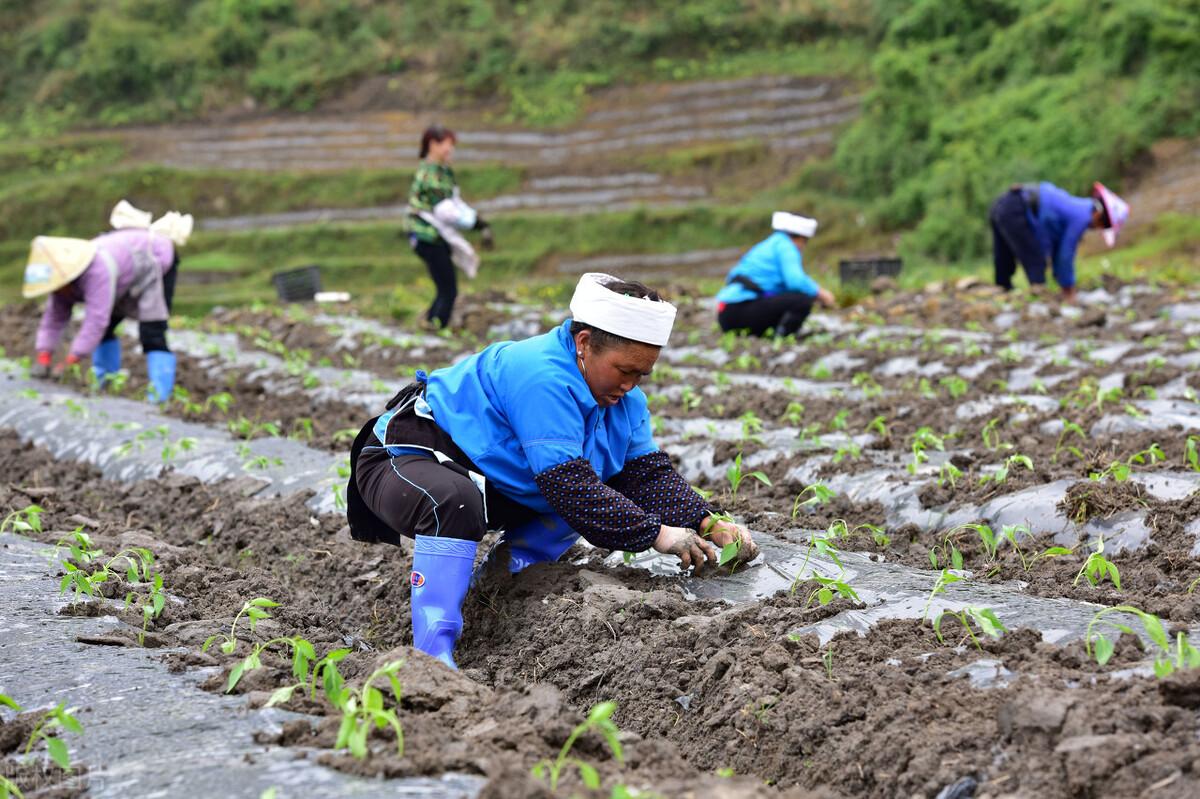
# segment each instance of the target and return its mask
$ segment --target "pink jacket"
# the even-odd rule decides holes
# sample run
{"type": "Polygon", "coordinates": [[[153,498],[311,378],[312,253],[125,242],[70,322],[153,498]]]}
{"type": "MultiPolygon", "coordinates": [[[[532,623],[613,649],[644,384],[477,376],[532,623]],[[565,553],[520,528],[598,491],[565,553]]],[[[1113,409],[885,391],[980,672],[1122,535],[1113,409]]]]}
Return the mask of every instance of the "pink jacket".
{"type": "Polygon", "coordinates": [[[84,301],[85,315],[81,327],[71,344],[69,352],[81,359],[89,357],[99,344],[111,321],[115,306],[130,290],[135,276],[134,251],[146,248],[165,274],[174,262],[174,246],[169,239],[142,229],[123,229],[104,234],[92,240],[98,245],[97,255],[81,275],[69,284],[51,294],[37,332],[36,350],[51,352],[55,350],[70,319],[73,304],[84,301]],[[106,252],[115,264],[115,279],[106,259],[101,255],[106,252]]]}

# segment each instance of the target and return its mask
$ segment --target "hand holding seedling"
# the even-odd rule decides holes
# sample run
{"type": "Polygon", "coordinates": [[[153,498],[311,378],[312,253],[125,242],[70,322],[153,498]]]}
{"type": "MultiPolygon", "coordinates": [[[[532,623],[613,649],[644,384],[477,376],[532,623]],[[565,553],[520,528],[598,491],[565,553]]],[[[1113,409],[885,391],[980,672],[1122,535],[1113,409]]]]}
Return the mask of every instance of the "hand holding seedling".
{"type": "Polygon", "coordinates": [[[694,574],[698,576],[701,572],[706,561],[714,565],[718,563],[718,551],[694,531],[684,528],[662,525],[652,548],[661,553],[676,555],[680,560],[681,570],[685,572],[690,568],[694,568],[694,574]]]}
{"type": "Polygon", "coordinates": [[[724,552],[731,545],[736,544],[734,559],[744,562],[752,561],[759,554],[759,550],[747,528],[728,519],[715,516],[711,516],[701,523],[700,530],[701,534],[724,552]]]}

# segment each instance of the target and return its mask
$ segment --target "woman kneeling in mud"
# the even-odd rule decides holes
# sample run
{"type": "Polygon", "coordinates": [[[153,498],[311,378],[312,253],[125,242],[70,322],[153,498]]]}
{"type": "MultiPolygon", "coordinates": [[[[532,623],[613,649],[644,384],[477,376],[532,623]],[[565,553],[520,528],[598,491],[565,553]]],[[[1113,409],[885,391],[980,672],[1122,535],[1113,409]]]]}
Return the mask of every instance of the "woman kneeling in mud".
{"type": "Polygon", "coordinates": [[[646,397],[637,386],[651,371],[670,334],[677,310],[647,287],[600,273],[582,276],[569,307],[573,317],[550,332],[521,341],[496,343],[451,367],[416,375],[417,381],[401,390],[387,405],[386,412],[366,423],[353,445],[347,499],[350,530],[355,540],[398,544],[403,536],[415,539],[411,579],[414,646],[455,668],[452,652],[463,625],[461,607],[471,582],[477,545],[488,529],[503,530],[512,573],[538,562],[558,560],[580,536],[599,548],[637,552],[651,548],[678,556],[684,570],[716,562],[717,548],[740,539],[740,559],[752,559],[758,551],[746,528],[717,518],[713,509],[681,477],[653,441],[646,397]]]}

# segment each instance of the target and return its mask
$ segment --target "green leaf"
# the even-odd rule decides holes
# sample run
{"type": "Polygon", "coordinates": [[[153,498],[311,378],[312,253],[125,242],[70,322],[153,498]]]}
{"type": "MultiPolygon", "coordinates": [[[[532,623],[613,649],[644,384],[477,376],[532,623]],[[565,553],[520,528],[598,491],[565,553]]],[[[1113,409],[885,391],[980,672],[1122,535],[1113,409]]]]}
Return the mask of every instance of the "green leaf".
{"type": "Polygon", "coordinates": [[[829,588],[823,587],[817,591],[817,596],[820,606],[827,606],[833,599],[833,593],[829,588]]]}
{"type": "Polygon", "coordinates": [[[1158,617],[1151,614],[1147,614],[1142,617],[1143,626],[1147,634],[1155,644],[1165,651],[1169,651],[1170,647],[1169,637],[1161,621],[1158,617]]]}
{"type": "Polygon", "coordinates": [[[65,711],[60,714],[59,719],[60,724],[67,730],[73,733],[79,734],[83,734],[83,727],[76,717],[65,711]]]}
{"type": "Polygon", "coordinates": [[[600,785],[600,779],[598,771],[591,765],[581,760],[574,760],[577,766],[582,780],[586,788],[593,790],[599,789],[600,785]]]}
{"type": "Polygon", "coordinates": [[[59,767],[65,771],[70,771],[70,760],[67,746],[62,740],[56,737],[45,738],[48,751],[51,758],[59,767]]]}
{"type": "Polygon", "coordinates": [[[0,693],[0,704],[8,707],[19,713],[22,712],[22,707],[10,697],[4,694],[0,693]]]}
{"type": "Polygon", "coordinates": [[[259,597],[248,602],[247,604],[252,607],[280,607],[279,603],[273,601],[267,598],[259,597]]]}
{"type": "Polygon", "coordinates": [[[605,701],[596,705],[590,710],[587,721],[593,724],[610,718],[618,707],[614,701],[605,701]]]}
{"type": "Polygon", "coordinates": [[[1115,648],[1115,644],[1102,634],[1098,634],[1093,642],[1093,650],[1097,663],[1102,666],[1106,665],[1114,653],[1115,648]]]}
{"type": "Polygon", "coordinates": [[[298,686],[292,685],[279,688],[274,691],[266,704],[267,707],[272,707],[279,704],[285,703],[291,699],[294,691],[298,686]]]}
{"type": "Polygon", "coordinates": [[[951,560],[952,568],[959,570],[963,569],[964,561],[962,553],[952,544],[951,547],[951,560]]]}
{"type": "Polygon", "coordinates": [[[237,643],[235,639],[226,639],[221,645],[221,650],[226,654],[232,654],[236,648],[237,643]]]}
{"type": "Polygon", "coordinates": [[[368,753],[366,742],[370,728],[366,723],[355,726],[349,737],[348,743],[351,754],[357,758],[364,759],[368,753]]]}
{"type": "Polygon", "coordinates": [[[383,694],[377,689],[369,685],[364,687],[363,698],[364,706],[368,711],[373,712],[382,710],[383,706],[383,694]]]}
{"type": "Polygon", "coordinates": [[[754,478],[768,486],[773,486],[772,482],[766,474],[760,471],[753,471],[749,476],[754,478]]]}

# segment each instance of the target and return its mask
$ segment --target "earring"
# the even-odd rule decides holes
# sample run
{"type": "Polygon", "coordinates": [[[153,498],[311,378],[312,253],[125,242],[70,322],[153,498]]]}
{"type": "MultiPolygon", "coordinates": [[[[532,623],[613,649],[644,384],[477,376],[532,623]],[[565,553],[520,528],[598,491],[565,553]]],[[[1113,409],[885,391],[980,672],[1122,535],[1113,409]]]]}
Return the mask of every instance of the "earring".
{"type": "Polygon", "coordinates": [[[586,366],[582,355],[578,355],[577,358],[579,365],[581,373],[586,377],[586,366]]]}

